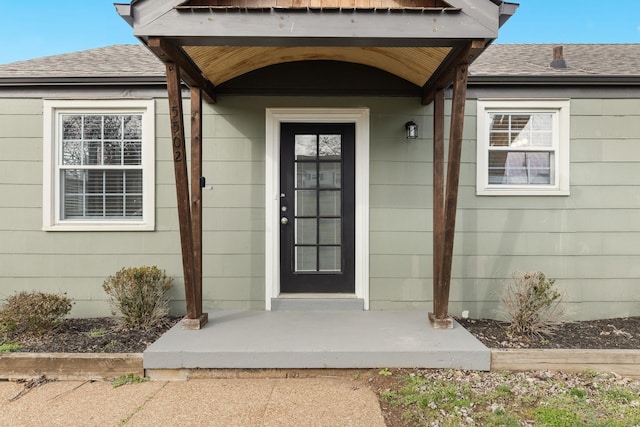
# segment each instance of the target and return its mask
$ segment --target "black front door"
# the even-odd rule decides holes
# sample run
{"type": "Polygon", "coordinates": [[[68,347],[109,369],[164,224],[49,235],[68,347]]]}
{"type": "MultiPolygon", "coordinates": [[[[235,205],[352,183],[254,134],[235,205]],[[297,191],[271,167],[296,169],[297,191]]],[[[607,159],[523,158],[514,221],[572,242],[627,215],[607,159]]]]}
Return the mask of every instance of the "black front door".
{"type": "Polygon", "coordinates": [[[281,127],[280,190],[280,243],[281,277],[280,290],[284,293],[355,293],[355,125],[351,123],[330,124],[326,123],[318,124],[282,123],[281,127]]]}

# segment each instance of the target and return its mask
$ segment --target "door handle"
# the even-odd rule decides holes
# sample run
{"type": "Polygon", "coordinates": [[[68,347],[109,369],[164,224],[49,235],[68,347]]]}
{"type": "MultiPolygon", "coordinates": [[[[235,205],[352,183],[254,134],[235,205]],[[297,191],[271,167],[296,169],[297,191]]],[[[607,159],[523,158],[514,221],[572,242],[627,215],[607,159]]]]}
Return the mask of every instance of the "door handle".
{"type": "Polygon", "coordinates": [[[280,221],[282,225],[287,225],[288,223],[289,222],[287,217],[282,217],[280,221]]]}

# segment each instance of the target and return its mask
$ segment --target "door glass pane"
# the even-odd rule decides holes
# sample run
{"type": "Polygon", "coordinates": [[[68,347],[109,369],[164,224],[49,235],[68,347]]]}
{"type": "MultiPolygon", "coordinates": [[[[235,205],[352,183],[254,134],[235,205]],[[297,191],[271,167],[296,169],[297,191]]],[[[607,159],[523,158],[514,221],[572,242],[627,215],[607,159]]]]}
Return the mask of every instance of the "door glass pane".
{"type": "Polygon", "coordinates": [[[317,219],[295,219],[295,244],[317,244],[317,219]]]}
{"type": "Polygon", "coordinates": [[[296,171],[296,188],[317,188],[317,163],[296,163],[295,167],[296,171]]]}
{"type": "Polygon", "coordinates": [[[337,162],[327,162],[325,163],[319,163],[319,180],[320,188],[341,188],[341,163],[337,162]]]}
{"type": "Polygon", "coordinates": [[[319,240],[318,238],[320,244],[341,244],[341,219],[319,219],[319,240]]]}
{"type": "Polygon", "coordinates": [[[316,194],[318,193],[314,190],[298,190],[294,193],[296,194],[295,215],[298,216],[317,216],[317,199],[316,194]]]}
{"type": "Polygon", "coordinates": [[[341,254],[340,247],[320,247],[319,258],[319,271],[341,271],[341,254]]]}
{"type": "Polygon", "coordinates": [[[317,249],[314,245],[313,247],[295,247],[295,272],[312,271],[317,271],[317,249]]]}
{"type": "Polygon", "coordinates": [[[326,191],[319,191],[319,214],[322,216],[341,216],[341,194],[340,190],[328,190],[326,191]]]}
{"type": "Polygon", "coordinates": [[[308,135],[296,134],[295,137],[295,160],[315,160],[317,157],[317,139],[316,135],[308,135]]]}
{"type": "Polygon", "coordinates": [[[319,155],[322,160],[341,160],[341,135],[319,135],[319,155]]]}

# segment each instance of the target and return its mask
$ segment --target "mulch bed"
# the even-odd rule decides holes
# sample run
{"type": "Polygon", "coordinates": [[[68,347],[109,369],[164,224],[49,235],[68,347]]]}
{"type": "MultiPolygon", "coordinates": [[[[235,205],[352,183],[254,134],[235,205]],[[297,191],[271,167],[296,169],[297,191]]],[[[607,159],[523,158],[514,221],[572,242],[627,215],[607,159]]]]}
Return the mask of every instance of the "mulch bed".
{"type": "Polygon", "coordinates": [[[557,326],[553,334],[549,334],[539,337],[513,337],[508,334],[508,323],[492,320],[456,319],[458,322],[489,348],[520,348],[581,349],[640,349],[640,317],[629,317],[610,319],[585,321],[565,322],[557,326]]]}
{"type": "MultiPolygon", "coordinates": [[[[541,337],[511,337],[507,332],[508,323],[486,319],[455,319],[489,348],[536,348],[597,349],[640,349],[640,317],[623,318],[562,323],[556,330],[554,334],[541,337]]],[[[40,337],[6,336],[5,341],[18,343],[23,346],[19,351],[28,352],[113,353],[140,353],[181,319],[173,316],[152,329],[132,330],[120,329],[114,318],[66,319],[53,330],[40,337]]]]}
{"type": "Polygon", "coordinates": [[[85,353],[141,353],[164,333],[181,319],[177,317],[167,319],[154,327],[146,329],[121,329],[114,318],[98,318],[66,319],[49,332],[37,337],[29,336],[8,336],[6,340],[20,344],[22,348],[18,351],[25,352],[35,352],[39,353],[50,352],[85,353]]]}

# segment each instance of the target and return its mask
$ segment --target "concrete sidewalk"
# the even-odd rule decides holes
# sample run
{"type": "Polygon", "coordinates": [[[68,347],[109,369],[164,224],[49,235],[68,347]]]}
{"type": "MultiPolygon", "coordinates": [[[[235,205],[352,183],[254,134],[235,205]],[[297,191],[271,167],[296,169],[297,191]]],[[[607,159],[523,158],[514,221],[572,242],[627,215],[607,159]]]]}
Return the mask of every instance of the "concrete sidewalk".
{"type": "Polygon", "coordinates": [[[385,426],[376,395],[358,381],[347,378],[280,378],[276,379],[199,379],[176,382],[153,381],[114,388],[109,382],[92,382],[64,381],[47,383],[31,389],[20,398],[10,401],[24,389],[24,384],[13,382],[0,382],[0,425],[7,426],[246,426],[385,426]]]}

